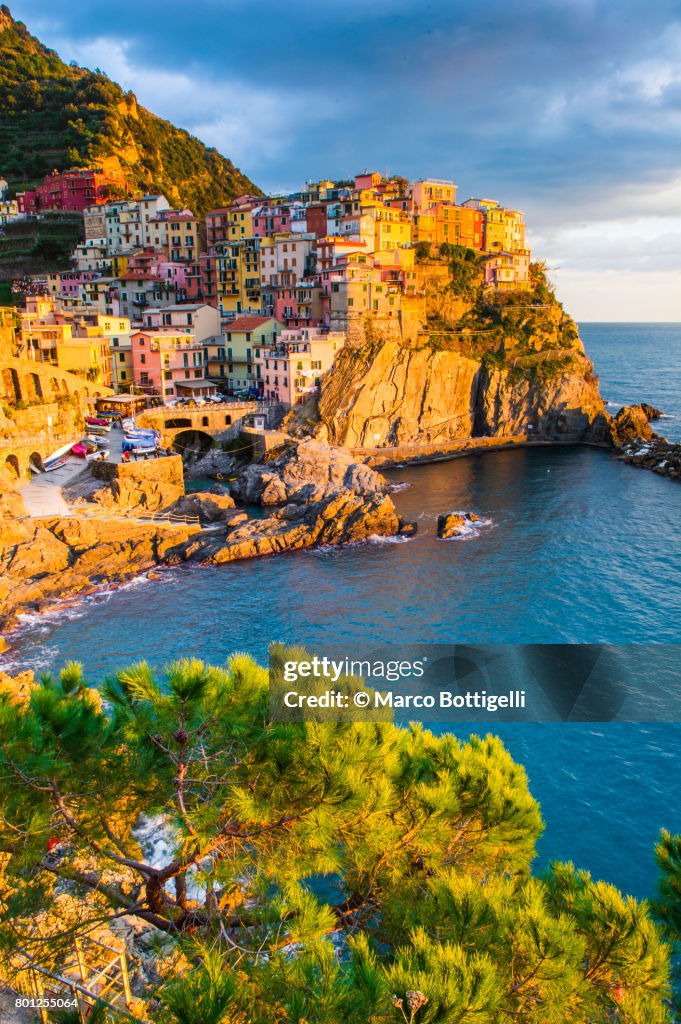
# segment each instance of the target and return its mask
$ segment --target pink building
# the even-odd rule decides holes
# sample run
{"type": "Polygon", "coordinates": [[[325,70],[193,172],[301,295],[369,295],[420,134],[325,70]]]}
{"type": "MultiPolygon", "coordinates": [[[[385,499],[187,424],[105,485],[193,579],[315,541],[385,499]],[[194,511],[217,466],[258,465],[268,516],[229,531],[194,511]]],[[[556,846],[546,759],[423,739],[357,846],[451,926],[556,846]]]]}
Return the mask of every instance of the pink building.
{"type": "Polygon", "coordinates": [[[132,374],[134,384],[148,394],[162,397],[166,400],[177,396],[176,385],[205,380],[205,359],[203,342],[198,341],[193,333],[184,333],[172,327],[139,329],[131,335],[132,374]]]}
{"type": "Polygon", "coordinates": [[[301,404],[319,392],[321,376],[331,367],[337,353],[345,344],[345,333],[315,328],[283,330],[274,344],[255,348],[256,383],[264,397],[280,402],[287,407],[301,404]]]}
{"type": "Polygon", "coordinates": [[[255,237],[266,237],[278,232],[291,232],[291,213],[288,205],[281,204],[263,205],[263,206],[253,211],[253,232],[255,237]]]}

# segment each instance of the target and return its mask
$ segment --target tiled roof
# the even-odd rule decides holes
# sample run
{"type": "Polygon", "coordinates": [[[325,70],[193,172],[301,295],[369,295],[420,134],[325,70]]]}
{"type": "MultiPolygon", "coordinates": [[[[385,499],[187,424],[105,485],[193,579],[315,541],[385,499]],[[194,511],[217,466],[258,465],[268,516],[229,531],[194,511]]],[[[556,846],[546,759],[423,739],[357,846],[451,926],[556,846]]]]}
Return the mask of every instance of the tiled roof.
{"type": "Polygon", "coordinates": [[[241,316],[232,321],[225,322],[224,330],[228,332],[247,332],[255,330],[271,320],[271,317],[253,316],[241,316]]]}

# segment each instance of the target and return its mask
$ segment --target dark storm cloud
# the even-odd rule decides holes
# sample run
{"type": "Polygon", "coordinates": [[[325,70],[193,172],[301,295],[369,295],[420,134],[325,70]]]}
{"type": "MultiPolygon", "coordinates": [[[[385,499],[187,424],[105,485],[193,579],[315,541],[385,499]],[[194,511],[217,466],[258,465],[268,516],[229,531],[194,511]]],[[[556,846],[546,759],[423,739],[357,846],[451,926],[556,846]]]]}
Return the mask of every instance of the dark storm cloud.
{"type": "Polygon", "coordinates": [[[230,144],[253,103],[253,124],[258,124],[257,102],[264,106],[263,135],[272,119],[279,135],[276,147],[255,134],[245,151],[244,170],[265,187],[297,182],[308,176],[350,174],[364,165],[415,176],[429,173],[456,178],[465,194],[491,194],[522,207],[547,207],[559,189],[565,201],[579,203],[585,190],[601,195],[629,180],[668,180],[679,163],[681,21],[677,2],[628,0],[570,0],[563,2],[420,3],[415,0],[274,3],[210,0],[144,5],[122,0],[113,8],[77,8],[65,0],[20,0],[12,10],[50,45],[82,47],[95,54],[97,39],[122,45],[135,89],[144,104],[205,136],[231,156],[230,144]],[[153,81],[153,73],[181,76],[201,87],[147,95],[139,85],[153,81]],[[234,109],[225,118],[220,89],[226,81],[234,109]]]}

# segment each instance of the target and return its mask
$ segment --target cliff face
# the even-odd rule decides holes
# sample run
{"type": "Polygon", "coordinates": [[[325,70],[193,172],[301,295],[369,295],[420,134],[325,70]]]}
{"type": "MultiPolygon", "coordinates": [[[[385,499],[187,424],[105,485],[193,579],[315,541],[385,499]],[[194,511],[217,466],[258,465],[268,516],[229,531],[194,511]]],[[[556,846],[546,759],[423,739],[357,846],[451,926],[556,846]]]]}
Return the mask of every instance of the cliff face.
{"type": "Polygon", "coordinates": [[[394,336],[377,341],[374,329],[369,342],[344,349],[323,381],[319,405],[319,437],[351,447],[372,448],[385,446],[448,443],[469,438],[524,434],[540,440],[606,442],[608,416],[592,369],[574,325],[551,296],[541,307],[505,305],[498,315],[491,306],[487,314],[469,313],[455,325],[441,323],[425,328],[413,342],[397,341],[394,336]]]}

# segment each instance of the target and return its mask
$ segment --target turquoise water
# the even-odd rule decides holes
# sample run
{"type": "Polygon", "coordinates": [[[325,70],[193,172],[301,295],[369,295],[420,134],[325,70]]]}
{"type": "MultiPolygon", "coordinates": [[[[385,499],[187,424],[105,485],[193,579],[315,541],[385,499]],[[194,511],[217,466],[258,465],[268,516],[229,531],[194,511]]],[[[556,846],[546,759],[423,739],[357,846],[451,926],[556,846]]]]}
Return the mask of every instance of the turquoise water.
{"type": "MultiPolygon", "coordinates": [[[[391,478],[409,485],[394,495],[403,515],[419,521],[419,534],[412,540],[281,556],[212,569],[196,567],[169,571],[156,581],[141,581],[32,622],[11,656],[15,664],[44,666],[78,658],[93,678],[141,656],[156,664],[190,653],[219,662],[238,649],[264,658],[269,641],[560,642],[678,642],[681,616],[681,554],[677,536],[681,513],[681,485],[620,463],[606,451],[572,448],[521,450],[393,472],[391,478]],[[474,511],[490,522],[469,540],[444,543],[435,538],[435,519],[440,512],[460,508],[474,511]]],[[[649,893],[654,883],[653,844],[660,826],[681,832],[681,783],[678,768],[681,725],[509,725],[497,728],[513,754],[527,768],[532,791],[541,803],[547,827],[539,847],[539,867],[555,856],[571,860],[639,897],[649,893]]],[[[674,325],[593,325],[583,325],[582,334],[601,378],[603,394],[614,401],[646,400],[672,416],[656,425],[663,434],[681,435],[681,327],[674,325]]]]}

